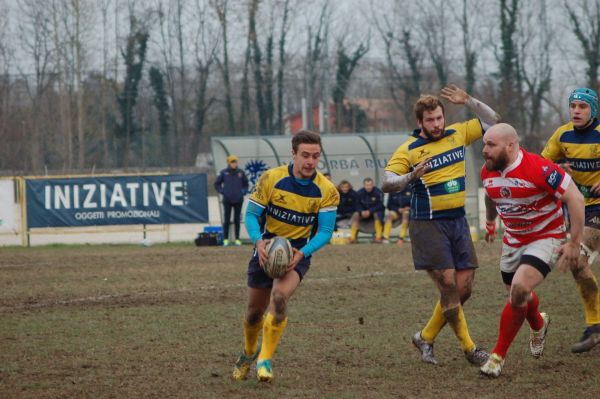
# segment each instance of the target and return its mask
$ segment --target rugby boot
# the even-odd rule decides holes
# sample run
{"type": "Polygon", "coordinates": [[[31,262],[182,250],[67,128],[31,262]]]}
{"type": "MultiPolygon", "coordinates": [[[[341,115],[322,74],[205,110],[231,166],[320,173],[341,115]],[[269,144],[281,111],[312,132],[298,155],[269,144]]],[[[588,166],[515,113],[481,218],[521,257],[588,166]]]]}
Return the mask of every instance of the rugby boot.
{"type": "Polygon", "coordinates": [[[595,324],[585,329],[580,341],[572,345],[571,350],[574,353],[581,353],[586,352],[592,349],[596,345],[600,342],[600,324],[595,324]]]}
{"type": "Polygon", "coordinates": [[[539,331],[535,331],[532,329],[530,329],[530,349],[531,353],[534,358],[538,358],[542,356],[544,349],[545,341],[548,328],[550,321],[549,316],[545,313],[543,311],[540,315],[544,321],[543,327],[539,331]]]}
{"type": "Polygon", "coordinates": [[[256,359],[258,357],[259,351],[256,351],[256,353],[250,356],[246,355],[244,351],[237,360],[235,364],[232,376],[235,380],[245,380],[250,370],[251,365],[256,359]]]}
{"type": "Polygon", "coordinates": [[[487,361],[482,365],[480,369],[481,373],[487,376],[496,378],[500,375],[504,363],[504,359],[495,353],[492,353],[489,357],[487,361]]]}
{"type": "Polygon", "coordinates": [[[273,378],[273,374],[272,367],[270,359],[263,359],[265,360],[258,361],[256,366],[257,370],[257,379],[262,382],[272,382],[273,378]]]}
{"type": "Polygon", "coordinates": [[[424,340],[421,336],[421,332],[417,331],[412,338],[412,342],[414,346],[418,349],[421,354],[422,361],[428,363],[432,364],[437,365],[438,363],[434,356],[433,347],[433,343],[429,343],[424,340]]]}
{"type": "Polygon", "coordinates": [[[466,359],[472,364],[478,366],[482,366],[488,359],[490,355],[488,352],[482,349],[476,347],[469,352],[464,352],[465,354],[466,359]]]}

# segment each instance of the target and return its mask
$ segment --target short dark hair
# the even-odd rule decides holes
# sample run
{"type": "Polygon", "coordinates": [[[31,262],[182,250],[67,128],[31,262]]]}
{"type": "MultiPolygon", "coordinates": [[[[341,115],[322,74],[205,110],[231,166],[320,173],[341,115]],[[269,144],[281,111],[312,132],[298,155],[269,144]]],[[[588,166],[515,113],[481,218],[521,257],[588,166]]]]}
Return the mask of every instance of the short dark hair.
{"type": "Polygon", "coordinates": [[[296,153],[300,144],[318,144],[322,148],[321,138],[319,134],[315,132],[307,130],[302,130],[295,134],[292,140],[292,149],[294,153],[296,153]]]}
{"type": "Polygon", "coordinates": [[[444,106],[438,97],[431,95],[421,95],[415,104],[413,109],[415,114],[416,119],[419,121],[423,121],[423,115],[425,111],[434,111],[437,107],[441,107],[443,112],[445,112],[444,106]]]}
{"type": "Polygon", "coordinates": [[[374,181],[371,177],[367,177],[363,179],[363,184],[369,182],[374,182],[374,181]]]}
{"type": "Polygon", "coordinates": [[[341,186],[346,184],[349,185],[350,189],[353,189],[352,184],[347,180],[343,180],[341,181],[340,181],[337,187],[339,192],[340,190],[341,192],[341,186]]]}

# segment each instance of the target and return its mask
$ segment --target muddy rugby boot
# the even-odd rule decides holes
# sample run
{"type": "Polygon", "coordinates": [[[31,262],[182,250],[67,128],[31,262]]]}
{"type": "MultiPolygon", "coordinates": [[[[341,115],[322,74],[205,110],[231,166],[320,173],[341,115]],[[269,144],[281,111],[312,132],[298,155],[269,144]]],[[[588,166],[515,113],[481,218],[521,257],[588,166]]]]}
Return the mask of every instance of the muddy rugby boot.
{"type": "Polygon", "coordinates": [[[433,344],[425,341],[421,336],[421,331],[417,331],[412,338],[412,342],[415,347],[420,351],[422,361],[428,363],[432,364],[437,365],[438,363],[434,356],[433,348],[433,344]]]}
{"type": "Polygon", "coordinates": [[[542,356],[544,348],[546,335],[550,321],[549,316],[545,313],[541,313],[541,317],[543,318],[544,322],[543,327],[539,331],[535,331],[530,328],[530,349],[531,353],[534,358],[538,358],[542,356]]]}

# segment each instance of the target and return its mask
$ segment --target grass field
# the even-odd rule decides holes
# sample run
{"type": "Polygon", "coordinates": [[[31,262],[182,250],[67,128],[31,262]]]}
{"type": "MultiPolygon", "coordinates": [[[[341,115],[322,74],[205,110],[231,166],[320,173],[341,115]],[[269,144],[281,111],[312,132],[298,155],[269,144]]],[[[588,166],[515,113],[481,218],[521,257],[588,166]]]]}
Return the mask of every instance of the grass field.
{"type": "MultiPolygon", "coordinates": [[[[231,368],[242,346],[241,322],[246,300],[245,271],[252,248],[198,248],[188,245],[142,247],[130,246],[91,246],[0,249],[0,398],[298,398],[427,398],[431,397],[492,398],[541,398],[594,397],[600,386],[600,347],[583,355],[570,354],[570,345],[579,338],[584,326],[583,313],[571,275],[552,273],[538,291],[542,310],[549,312],[552,320],[544,356],[537,361],[528,354],[528,329],[525,325],[511,348],[502,376],[495,381],[479,375],[479,370],[466,362],[450,329],[445,328],[434,345],[440,366],[423,364],[409,338],[427,321],[437,295],[427,275],[413,271],[409,246],[359,244],[351,246],[328,246],[315,255],[311,269],[290,303],[289,324],[274,359],[275,383],[259,384],[254,377],[241,383],[230,379],[231,368]]],[[[499,245],[476,244],[481,266],[477,273],[474,293],[465,310],[472,336],[480,346],[490,349],[495,342],[499,315],[505,299],[498,269],[499,245]]]]}

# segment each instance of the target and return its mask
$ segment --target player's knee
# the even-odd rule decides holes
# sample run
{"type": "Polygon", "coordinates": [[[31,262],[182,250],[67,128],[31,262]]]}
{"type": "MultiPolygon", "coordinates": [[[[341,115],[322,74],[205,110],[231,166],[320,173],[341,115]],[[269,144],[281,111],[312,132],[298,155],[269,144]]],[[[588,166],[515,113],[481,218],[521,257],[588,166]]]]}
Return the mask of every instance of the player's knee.
{"type": "Polygon", "coordinates": [[[592,276],[593,274],[591,270],[591,268],[588,262],[587,261],[587,257],[586,257],[581,256],[579,260],[576,266],[575,266],[571,268],[571,272],[575,280],[582,278],[588,278],[592,276]]]}
{"type": "Polygon", "coordinates": [[[521,307],[525,305],[530,293],[530,289],[519,283],[513,283],[511,290],[511,305],[514,307],[521,307]]]}
{"type": "Polygon", "coordinates": [[[246,315],[246,322],[250,325],[255,325],[260,322],[263,317],[264,313],[263,309],[249,307],[247,310],[246,315]]]}
{"type": "Polygon", "coordinates": [[[284,316],[286,312],[287,303],[287,299],[285,295],[280,291],[274,289],[271,295],[271,298],[276,317],[279,316],[284,316]]]}
{"type": "Polygon", "coordinates": [[[470,287],[465,287],[465,289],[461,290],[460,294],[459,292],[461,304],[463,304],[471,297],[472,291],[470,287]]]}

